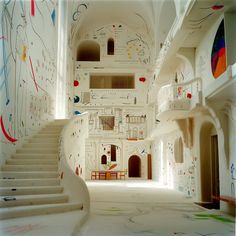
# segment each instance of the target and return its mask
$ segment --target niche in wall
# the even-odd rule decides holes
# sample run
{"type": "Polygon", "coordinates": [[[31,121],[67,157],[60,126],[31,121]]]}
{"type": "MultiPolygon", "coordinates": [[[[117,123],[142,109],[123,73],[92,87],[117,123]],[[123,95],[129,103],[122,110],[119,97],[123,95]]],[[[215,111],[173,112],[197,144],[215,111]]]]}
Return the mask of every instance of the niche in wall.
{"type": "Polygon", "coordinates": [[[102,164],[106,165],[107,163],[107,156],[106,155],[102,155],[101,160],[101,164],[102,164]]]}
{"type": "Polygon", "coordinates": [[[94,41],[90,40],[87,40],[80,43],[78,48],[77,51],[77,61],[100,61],[100,45],[94,41]]]}
{"type": "Polygon", "coordinates": [[[108,38],[107,47],[107,55],[114,55],[114,40],[115,39],[111,38],[109,40],[108,38]]]}
{"type": "Polygon", "coordinates": [[[132,74],[117,75],[99,74],[91,74],[90,77],[90,89],[134,89],[135,85],[134,80],[134,75],[132,74]]]}

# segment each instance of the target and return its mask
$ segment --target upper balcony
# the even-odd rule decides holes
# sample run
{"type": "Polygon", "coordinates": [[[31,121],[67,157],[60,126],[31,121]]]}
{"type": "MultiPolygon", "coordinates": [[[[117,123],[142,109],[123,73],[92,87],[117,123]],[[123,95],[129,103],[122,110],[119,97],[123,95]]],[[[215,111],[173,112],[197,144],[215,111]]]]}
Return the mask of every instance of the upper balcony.
{"type": "Polygon", "coordinates": [[[193,80],[181,83],[171,84],[161,87],[158,93],[157,100],[157,105],[158,105],[156,113],[156,119],[162,121],[181,119],[188,117],[191,110],[198,105],[202,103],[201,93],[202,89],[202,83],[200,78],[195,78],[193,80]]]}

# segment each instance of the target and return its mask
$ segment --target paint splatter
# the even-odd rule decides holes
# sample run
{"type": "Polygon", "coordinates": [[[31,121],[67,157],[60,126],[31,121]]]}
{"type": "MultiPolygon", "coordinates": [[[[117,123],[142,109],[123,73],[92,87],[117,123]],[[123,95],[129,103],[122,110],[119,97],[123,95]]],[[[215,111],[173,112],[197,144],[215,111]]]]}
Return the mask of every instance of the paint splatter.
{"type": "Polygon", "coordinates": [[[31,16],[35,16],[35,1],[33,0],[31,0],[31,16]]]}
{"type": "Polygon", "coordinates": [[[75,96],[74,99],[74,103],[79,103],[80,99],[79,96],[75,96]]]}
{"type": "Polygon", "coordinates": [[[234,221],[230,219],[220,215],[212,214],[195,214],[196,218],[195,219],[205,220],[208,219],[214,219],[221,222],[226,223],[235,223],[234,221]]]}
{"type": "Polygon", "coordinates": [[[33,82],[34,81],[37,92],[38,92],[38,85],[36,81],[33,67],[31,58],[29,55],[29,57],[31,68],[33,78],[33,82]]]}
{"type": "Polygon", "coordinates": [[[80,86],[79,85],[79,81],[78,80],[74,80],[74,87],[80,86]]]}
{"type": "Polygon", "coordinates": [[[80,115],[82,113],[78,111],[74,111],[75,116],[76,115],[80,115]]]}
{"type": "Polygon", "coordinates": [[[22,55],[21,57],[24,62],[26,61],[26,46],[23,46],[22,55]]]}
{"type": "Polygon", "coordinates": [[[55,21],[56,13],[54,8],[51,14],[51,18],[54,26],[55,26],[55,21]]]}

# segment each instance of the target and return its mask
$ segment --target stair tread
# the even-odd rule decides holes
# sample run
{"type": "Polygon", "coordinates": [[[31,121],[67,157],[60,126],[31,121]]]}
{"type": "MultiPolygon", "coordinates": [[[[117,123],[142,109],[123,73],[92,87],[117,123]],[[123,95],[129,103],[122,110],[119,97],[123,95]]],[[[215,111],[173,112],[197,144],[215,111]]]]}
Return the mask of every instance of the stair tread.
{"type": "Polygon", "coordinates": [[[58,185],[59,186],[33,186],[27,187],[29,186],[23,187],[0,187],[0,196],[10,196],[23,195],[48,194],[58,193],[62,193],[64,188],[63,187],[58,185]]]}
{"type": "MultiPolygon", "coordinates": [[[[53,198],[58,197],[62,198],[64,197],[68,197],[68,194],[62,193],[57,193],[55,194],[39,194],[33,195],[35,194],[29,195],[21,195],[15,196],[16,200],[15,201],[19,200],[30,199],[42,199],[53,198]]],[[[0,199],[1,202],[6,202],[8,201],[4,201],[4,197],[8,197],[6,196],[1,196],[0,199]]]]}
{"type": "Polygon", "coordinates": [[[64,193],[54,193],[50,194],[40,194],[30,195],[32,194],[26,195],[19,195],[5,196],[1,196],[0,199],[0,208],[9,207],[23,206],[32,205],[37,205],[55,203],[68,202],[68,195],[64,193]]]}
{"type": "Polygon", "coordinates": [[[58,204],[56,203],[54,204],[32,205],[30,206],[19,206],[12,208],[0,208],[0,219],[7,219],[19,217],[23,217],[35,215],[41,215],[57,213],[61,213],[69,211],[82,210],[83,208],[83,204],[81,203],[62,203],[58,204]]]}
{"type": "Polygon", "coordinates": [[[6,162],[7,165],[12,165],[12,164],[17,165],[21,165],[38,164],[44,165],[46,164],[50,164],[57,165],[58,162],[57,159],[47,160],[49,159],[25,159],[21,158],[23,159],[8,159],[6,162]]]}
{"type": "Polygon", "coordinates": [[[10,211],[14,212],[19,211],[30,211],[34,209],[49,208],[54,208],[52,207],[61,208],[68,206],[76,207],[76,206],[81,208],[83,205],[83,204],[78,202],[74,202],[70,203],[71,202],[67,202],[65,203],[61,203],[47,204],[37,205],[21,206],[17,206],[13,208],[0,208],[0,216],[5,212],[10,212],[10,211]]]}
{"type": "MultiPolygon", "coordinates": [[[[50,185],[48,186],[23,186],[17,187],[18,190],[29,189],[51,189],[49,188],[56,189],[63,189],[63,187],[59,185],[58,186],[52,185],[54,186],[50,185]]],[[[0,191],[3,190],[8,190],[8,189],[10,190],[15,187],[0,187],[0,191]]]]}
{"type": "Polygon", "coordinates": [[[21,157],[30,158],[56,158],[58,157],[57,154],[48,154],[44,153],[42,154],[38,154],[32,153],[34,154],[26,153],[24,154],[20,153],[16,153],[18,154],[13,154],[12,157],[17,158],[23,158],[21,157]]]}

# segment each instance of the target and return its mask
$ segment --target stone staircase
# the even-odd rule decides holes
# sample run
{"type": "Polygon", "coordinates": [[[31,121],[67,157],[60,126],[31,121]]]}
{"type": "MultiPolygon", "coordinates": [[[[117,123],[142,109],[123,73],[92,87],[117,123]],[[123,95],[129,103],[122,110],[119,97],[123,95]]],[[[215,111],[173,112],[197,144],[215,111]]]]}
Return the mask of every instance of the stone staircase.
{"type": "Polygon", "coordinates": [[[58,141],[60,133],[65,123],[62,119],[51,123],[28,141],[22,148],[18,149],[14,155],[1,166],[0,177],[0,219],[4,219],[43,214],[65,212],[73,210],[81,210],[83,207],[82,203],[70,203],[68,195],[63,192],[63,188],[60,184],[60,180],[58,170],[58,141]]]}

